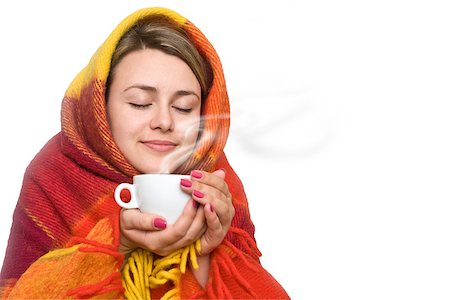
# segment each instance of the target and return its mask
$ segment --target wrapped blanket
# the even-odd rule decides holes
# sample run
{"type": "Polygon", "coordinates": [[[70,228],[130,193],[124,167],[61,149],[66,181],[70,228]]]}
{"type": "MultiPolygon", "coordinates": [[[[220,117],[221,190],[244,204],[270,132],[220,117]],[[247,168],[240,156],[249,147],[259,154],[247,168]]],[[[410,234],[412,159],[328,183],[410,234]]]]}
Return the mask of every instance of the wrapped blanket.
{"type": "MultiPolygon", "coordinates": [[[[173,288],[173,281],[151,288],[145,283],[141,290],[148,290],[146,297],[156,298],[173,296],[184,298],[288,298],[287,294],[272,276],[261,266],[244,189],[238,177],[230,166],[223,152],[229,128],[229,106],[224,77],[220,61],[214,49],[201,32],[190,22],[175,12],[162,8],[150,8],[137,11],[122,21],[96,52],[87,66],[81,71],[68,88],[62,103],[62,130],[50,140],[36,156],[26,170],[21,193],[13,217],[13,223],[1,275],[0,294],[5,298],[120,298],[127,296],[124,286],[125,269],[130,266],[118,251],[119,239],[119,210],[112,193],[119,182],[132,182],[132,176],[138,173],[125,159],[112,138],[107,119],[105,105],[105,88],[110,68],[111,57],[121,36],[140,18],[154,14],[163,14],[175,20],[187,33],[201,53],[212,66],[213,74],[212,87],[202,109],[205,130],[194,152],[179,171],[187,174],[192,168],[210,171],[222,168],[226,169],[226,180],[233,198],[233,203],[236,212],[229,231],[222,244],[211,253],[211,263],[208,282],[203,289],[189,270],[177,274],[175,293],[169,293],[173,288]]],[[[134,262],[147,261],[147,253],[138,248],[134,262]]],[[[136,268],[141,268],[141,264],[136,263],[136,268]]]]}

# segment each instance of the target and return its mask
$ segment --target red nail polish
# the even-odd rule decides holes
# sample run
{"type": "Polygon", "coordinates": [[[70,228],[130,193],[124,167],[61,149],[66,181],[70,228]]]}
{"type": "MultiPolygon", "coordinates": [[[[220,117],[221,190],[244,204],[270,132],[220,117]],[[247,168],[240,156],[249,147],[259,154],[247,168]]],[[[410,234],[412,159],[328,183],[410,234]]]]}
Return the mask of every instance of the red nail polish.
{"type": "Polygon", "coordinates": [[[197,190],[194,190],[193,193],[194,196],[198,198],[203,198],[204,196],[205,195],[201,192],[197,190]]]}
{"type": "Polygon", "coordinates": [[[186,179],[181,179],[180,184],[184,187],[190,188],[192,185],[191,181],[190,181],[186,179]]]}
{"type": "Polygon", "coordinates": [[[210,211],[213,212],[214,212],[214,209],[211,203],[209,204],[210,208],[210,211]]]}
{"type": "Polygon", "coordinates": [[[192,171],[191,173],[192,177],[196,178],[197,179],[201,179],[202,177],[203,176],[201,172],[196,171],[192,171]]]}
{"type": "Polygon", "coordinates": [[[199,204],[194,200],[192,200],[192,204],[195,209],[197,209],[199,204]]]}
{"type": "Polygon", "coordinates": [[[155,218],[154,221],[154,226],[159,229],[165,229],[167,226],[167,224],[165,220],[160,218],[155,218]]]}

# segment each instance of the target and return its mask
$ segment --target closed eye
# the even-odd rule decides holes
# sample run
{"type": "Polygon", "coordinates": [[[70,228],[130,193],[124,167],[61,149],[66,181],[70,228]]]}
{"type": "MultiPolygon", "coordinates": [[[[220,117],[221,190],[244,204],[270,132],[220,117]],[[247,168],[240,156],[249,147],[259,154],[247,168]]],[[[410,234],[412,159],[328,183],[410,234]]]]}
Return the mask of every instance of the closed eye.
{"type": "Polygon", "coordinates": [[[145,109],[151,106],[152,105],[151,103],[147,104],[141,104],[131,103],[130,101],[129,106],[130,104],[133,108],[138,109],[145,109]]]}
{"type": "Polygon", "coordinates": [[[190,113],[192,110],[192,108],[183,108],[175,106],[173,106],[173,108],[183,113],[190,113]]]}

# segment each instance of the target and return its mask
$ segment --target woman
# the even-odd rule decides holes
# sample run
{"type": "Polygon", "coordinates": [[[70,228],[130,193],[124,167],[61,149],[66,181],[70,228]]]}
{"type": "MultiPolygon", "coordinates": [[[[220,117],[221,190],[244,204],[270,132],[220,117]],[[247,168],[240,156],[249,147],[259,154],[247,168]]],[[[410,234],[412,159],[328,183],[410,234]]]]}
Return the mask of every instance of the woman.
{"type": "Polygon", "coordinates": [[[67,90],[62,107],[62,129],[40,152],[27,169],[20,198],[15,211],[12,229],[1,276],[3,296],[13,298],[79,298],[90,297],[113,298],[289,298],[284,290],[260,264],[246,198],[240,181],[229,165],[223,152],[229,128],[229,107],[224,77],[218,56],[203,34],[190,22],[173,11],[161,8],[151,8],[138,11],[127,17],[111,34],[67,90]],[[121,182],[130,182],[135,174],[160,172],[191,174],[191,180],[183,180],[179,185],[193,197],[175,224],[168,226],[162,217],[133,210],[120,210],[113,198],[114,187],[121,182]]]}

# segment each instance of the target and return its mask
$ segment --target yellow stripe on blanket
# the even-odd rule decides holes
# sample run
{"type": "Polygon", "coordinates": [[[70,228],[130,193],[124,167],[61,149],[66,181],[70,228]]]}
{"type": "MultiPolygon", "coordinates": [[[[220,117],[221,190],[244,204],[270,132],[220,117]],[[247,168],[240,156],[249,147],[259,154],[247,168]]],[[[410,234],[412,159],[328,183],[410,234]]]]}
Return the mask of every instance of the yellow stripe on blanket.
{"type": "Polygon", "coordinates": [[[54,250],[49,252],[41,257],[40,259],[49,259],[63,256],[70,255],[75,252],[77,251],[80,246],[81,245],[75,245],[69,248],[63,248],[54,250]]]}
{"type": "Polygon", "coordinates": [[[137,11],[131,14],[121,22],[98,49],[92,58],[88,66],[83,69],[75,78],[70,85],[66,92],[66,96],[72,98],[79,99],[82,89],[94,80],[96,80],[105,84],[110,70],[110,60],[120,39],[128,29],[134,25],[136,21],[143,17],[154,14],[160,14],[165,15],[171,18],[175,21],[181,24],[185,24],[187,19],[174,11],[165,8],[157,7],[152,8],[145,8],[137,11]]]}

